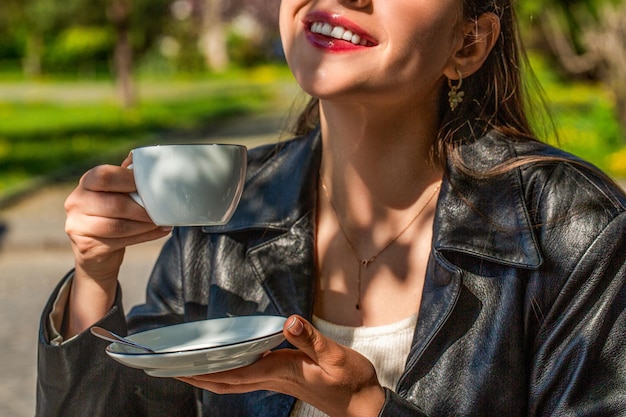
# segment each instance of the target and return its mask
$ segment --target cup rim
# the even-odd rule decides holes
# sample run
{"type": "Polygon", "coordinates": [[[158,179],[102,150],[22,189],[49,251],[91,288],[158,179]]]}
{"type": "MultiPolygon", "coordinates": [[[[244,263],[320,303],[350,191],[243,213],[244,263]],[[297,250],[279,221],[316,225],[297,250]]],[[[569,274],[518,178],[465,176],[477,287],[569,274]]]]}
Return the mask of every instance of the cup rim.
{"type": "Polygon", "coordinates": [[[242,144],[220,143],[166,143],[162,144],[143,145],[133,148],[131,151],[138,149],[148,148],[163,147],[178,147],[199,146],[210,146],[229,147],[242,148],[247,150],[247,146],[242,144]]]}

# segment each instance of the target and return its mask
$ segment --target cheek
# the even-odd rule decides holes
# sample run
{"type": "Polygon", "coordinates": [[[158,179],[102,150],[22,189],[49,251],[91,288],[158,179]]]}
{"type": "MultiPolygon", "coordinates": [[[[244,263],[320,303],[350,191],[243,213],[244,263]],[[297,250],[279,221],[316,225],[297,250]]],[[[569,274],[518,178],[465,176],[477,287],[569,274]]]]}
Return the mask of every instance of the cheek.
{"type": "Polygon", "coordinates": [[[282,45],[285,50],[290,43],[290,39],[292,35],[290,34],[289,21],[287,10],[286,6],[283,6],[289,1],[282,1],[281,4],[279,16],[279,31],[282,45]]]}
{"type": "Polygon", "coordinates": [[[288,61],[294,50],[294,41],[302,25],[301,23],[304,6],[309,3],[309,1],[301,0],[282,0],[281,2],[279,14],[279,28],[282,46],[288,61]]]}
{"type": "Polygon", "coordinates": [[[387,34],[389,41],[393,43],[392,47],[398,50],[403,50],[406,55],[417,54],[427,57],[452,53],[453,40],[458,29],[458,14],[455,10],[457,0],[440,0],[433,2],[422,0],[411,0],[411,5],[406,5],[402,8],[398,7],[388,9],[384,21],[397,22],[394,26],[389,26],[387,34]]]}
{"type": "Polygon", "coordinates": [[[407,71],[419,73],[423,71],[441,71],[454,54],[454,31],[450,24],[449,20],[444,20],[438,23],[435,19],[437,23],[423,27],[418,30],[399,34],[396,38],[398,41],[391,45],[391,49],[397,51],[390,53],[396,56],[396,63],[399,71],[404,67],[407,71]]]}

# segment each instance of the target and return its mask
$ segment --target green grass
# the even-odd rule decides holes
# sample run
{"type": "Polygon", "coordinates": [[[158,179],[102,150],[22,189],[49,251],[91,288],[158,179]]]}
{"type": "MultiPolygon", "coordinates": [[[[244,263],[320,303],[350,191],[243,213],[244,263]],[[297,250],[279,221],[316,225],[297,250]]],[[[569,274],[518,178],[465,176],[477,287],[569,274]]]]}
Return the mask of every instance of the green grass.
{"type": "Polygon", "coordinates": [[[148,79],[139,82],[139,104],[133,109],[123,109],[116,102],[112,87],[108,81],[88,82],[72,82],[46,81],[35,83],[16,81],[0,84],[0,174],[0,198],[18,190],[33,179],[52,176],[75,175],[88,167],[101,163],[119,163],[132,147],[147,143],[156,143],[162,140],[174,140],[176,133],[203,130],[230,117],[266,109],[274,104],[277,98],[277,85],[291,81],[284,69],[265,68],[250,72],[224,75],[220,77],[160,80],[148,79]]]}

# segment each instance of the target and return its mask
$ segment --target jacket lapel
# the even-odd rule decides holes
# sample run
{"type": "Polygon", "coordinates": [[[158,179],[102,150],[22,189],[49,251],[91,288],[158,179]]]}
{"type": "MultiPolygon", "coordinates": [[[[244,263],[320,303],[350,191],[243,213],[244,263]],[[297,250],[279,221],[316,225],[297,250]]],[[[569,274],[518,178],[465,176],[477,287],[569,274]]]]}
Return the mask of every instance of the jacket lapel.
{"type": "Polygon", "coordinates": [[[414,333],[413,342],[408,358],[405,372],[398,383],[398,393],[404,395],[414,382],[420,379],[423,375],[435,361],[430,359],[430,355],[425,352],[437,352],[444,346],[433,346],[433,341],[449,318],[458,301],[461,290],[461,274],[460,270],[447,263],[438,253],[434,252],[429,260],[419,315],[419,319],[414,333]]]}
{"type": "MultiPolygon", "coordinates": [[[[543,260],[531,222],[524,195],[519,169],[514,169],[494,177],[476,180],[455,167],[449,166],[447,172],[447,180],[442,185],[435,221],[433,246],[435,250],[443,252],[450,251],[480,258],[505,265],[534,269],[538,268],[543,260]]],[[[463,160],[473,163],[467,169],[484,172],[516,156],[510,144],[492,133],[472,143],[464,145],[461,149],[463,160]]]]}
{"type": "MultiPolygon", "coordinates": [[[[525,201],[519,169],[513,169],[504,174],[478,181],[449,164],[442,186],[436,212],[433,233],[433,249],[428,266],[418,322],[406,370],[398,385],[399,394],[405,394],[411,387],[410,381],[418,381],[433,366],[440,354],[465,333],[473,321],[471,317],[478,314],[480,306],[468,291],[463,291],[464,267],[455,264],[446,257],[447,253],[464,254],[469,262],[483,260],[520,268],[539,268],[542,259],[525,201]],[[455,313],[463,316],[454,318],[455,313]]],[[[473,165],[466,167],[470,170],[485,171],[515,156],[509,145],[494,135],[488,135],[475,142],[463,146],[461,153],[465,161],[474,161],[473,165]]]]}
{"type": "Polygon", "coordinates": [[[308,137],[255,149],[248,168],[246,184],[240,203],[230,222],[222,226],[205,228],[208,233],[245,233],[247,242],[246,260],[251,264],[257,279],[265,290],[267,295],[279,314],[285,316],[296,313],[310,319],[312,315],[312,306],[315,277],[315,241],[314,234],[318,176],[321,154],[321,143],[317,130],[308,137]]]}

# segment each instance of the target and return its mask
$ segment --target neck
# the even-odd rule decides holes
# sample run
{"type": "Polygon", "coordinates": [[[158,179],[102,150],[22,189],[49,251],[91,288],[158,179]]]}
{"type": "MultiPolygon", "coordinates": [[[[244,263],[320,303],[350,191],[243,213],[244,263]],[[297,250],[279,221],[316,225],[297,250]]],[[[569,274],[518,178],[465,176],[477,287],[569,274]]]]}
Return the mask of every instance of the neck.
{"type": "Polygon", "coordinates": [[[352,197],[361,200],[357,203],[362,207],[363,199],[370,201],[373,210],[390,208],[396,210],[408,209],[429,185],[441,178],[442,170],[432,159],[432,149],[437,133],[436,114],[425,112],[412,108],[403,112],[400,106],[393,108],[372,106],[350,105],[322,101],[320,107],[323,148],[322,174],[328,186],[334,190],[337,205],[344,208],[350,206],[352,197]]]}
{"type": "Polygon", "coordinates": [[[376,108],[322,102],[320,107],[323,147],[323,160],[320,174],[333,200],[336,212],[353,242],[363,242],[355,249],[362,254],[373,253],[390,239],[390,234],[403,228],[421,205],[425,202],[437,183],[441,179],[443,170],[431,161],[431,150],[436,134],[436,124],[414,111],[410,114],[376,108]]]}

